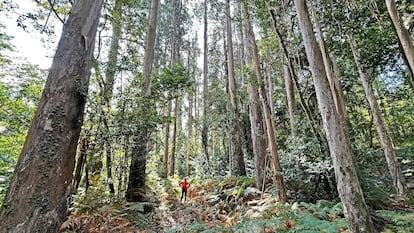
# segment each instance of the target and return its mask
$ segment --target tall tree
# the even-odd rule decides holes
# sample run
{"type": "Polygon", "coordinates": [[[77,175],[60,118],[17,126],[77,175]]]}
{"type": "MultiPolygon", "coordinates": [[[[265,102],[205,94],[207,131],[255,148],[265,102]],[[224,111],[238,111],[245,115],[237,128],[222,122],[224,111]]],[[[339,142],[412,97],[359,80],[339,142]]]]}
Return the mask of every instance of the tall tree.
{"type": "Polygon", "coordinates": [[[243,176],[247,174],[246,173],[243,153],[242,144],[241,130],[240,125],[240,116],[238,104],[237,91],[235,75],[234,70],[234,63],[232,35],[232,28],[230,6],[230,0],[226,0],[226,23],[227,45],[227,56],[229,88],[230,103],[231,103],[233,118],[234,141],[233,166],[233,170],[234,174],[243,176]]]}
{"type": "Polygon", "coordinates": [[[377,132],[378,133],[385,156],[390,174],[393,181],[394,186],[396,190],[399,195],[405,195],[406,186],[397,157],[395,149],[393,144],[392,139],[389,134],[373,90],[372,83],[372,78],[369,74],[362,61],[357,42],[351,30],[348,35],[350,45],[359,74],[365,93],[366,97],[368,101],[377,132]]]}
{"type": "Polygon", "coordinates": [[[79,137],[88,90],[92,56],[94,51],[95,37],[102,4],[102,0],[88,1],[78,0],[72,7],[70,16],[65,24],[37,111],[31,125],[2,208],[0,212],[0,232],[4,233],[13,232],[58,232],[60,226],[66,218],[71,192],[71,188],[76,150],[79,137]]]}
{"type": "Polygon", "coordinates": [[[209,106],[208,96],[208,22],[207,11],[208,9],[207,4],[207,0],[204,0],[204,29],[203,33],[204,37],[203,42],[203,112],[202,137],[202,142],[207,164],[207,172],[210,168],[210,158],[208,148],[208,119],[209,121],[207,114],[209,106]]]}
{"type": "MultiPolygon", "coordinates": [[[[408,31],[405,27],[399,14],[395,0],[385,0],[388,11],[395,29],[401,46],[407,60],[408,65],[410,70],[411,70],[411,74],[414,74],[414,48],[413,39],[410,35],[408,31]]],[[[414,77],[412,77],[412,81],[414,84],[414,77]]]]}
{"type": "Polygon", "coordinates": [[[105,78],[103,91],[102,95],[104,100],[103,103],[102,115],[103,119],[105,132],[104,134],[104,139],[106,155],[107,182],[109,186],[110,193],[115,193],[112,174],[112,156],[111,134],[109,126],[109,114],[111,110],[111,101],[113,93],[114,81],[116,72],[120,38],[122,30],[122,26],[121,22],[123,1],[119,0],[116,0],[112,15],[112,34],[111,43],[109,51],[108,60],[107,66],[105,72],[105,78]]]}
{"type": "Polygon", "coordinates": [[[147,152],[147,145],[152,131],[149,118],[151,117],[152,111],[151,101],[150,99],[151,93],[152,71],[154,59],[154,52],[159,4],[159,0],[152,0],[151,3],[149,18],[150,23],[146,40],[145,54],[144,59],[144,80],[143,87],[141,91],[142,95],[144,98],[140,104],[141,109],[143,109],[142,116],[143,121],[137,127],[133,144],[132,157],[129,172],[129,179],[125,197],[129,201],[142,201],[145,193],[145,176],[148,150],[147,152]]]}
{"type": "MultiPolygon", "coordinates": [[[[169,152],[170,132],[170,123],[168,120],[165,124],[164,129],[165,127],[164,138],[164,150],[162,162],[163,163],[162,170],[162,175],[160,175],[164,178],[167,178],[168,176],[168,172],[169,156],[169,152]]],[[[168,108],[167,106],[166,111],[165,115],[168,117],[166,118],[170,118],[172,107],[172,100],[169,100],[168,103],[168,108]]]]}
{"type": "Polygon", "coordinates": [[[178,135],[177,128],[177,121],[179,117],[179,109],[181,105],[178,104],[182,101],[180,101],[180,97],[176,97],[174,107],[173,127],[172,146],[170,160],[170,165],[169,172],[170,176],[174,176],[175,172],[175,162],[176,158],[177,142],[177,133],[178,135]]]}
{"type": "Polygon", "coordinates": [[[258,90],[260,94],[263,113],[265,121],[267,135],[268,139],[269,149],[270,152],[275,174],[275,179],[278,191],[279,198],[282,203],[287,202],[287,197],[286,190],[284,182],[283,175],[278,152],[278,147],[276,139],[275,122],[274,117],[271,113],[271,109],[270,102],[268,98],[268,94],[266,90],[265,81],[261,70],[259,54],[253,29],[250,19],[249,10],[246,1],[243,1],[244,5],[245,27],[245,32],[247,36],[251,55],[251,62],[254,66],[255,75],[258,86],[258,90]]]}
{"type": "Polygon", "coordinates": [[[296,125],[296,114],[297,110],[296,105],[294,90],[294,85],[292,79],[292,77],[289,71],[289,69],[287,65],[283,65],[282,70],[285,85],[286,97],[287,101],[289,118],[290,122],[291,132],[292,136],[296,136],[297,132],[296,125]]]}
{"type": "Polygon", "coordinates": [[[149,97],[151,94],[151,86],[152,78],[151,78],[153,66],[154,56],[154,52],[156,35],[157,23],[159,4],[159,0],[152,0],[151,3],[151,7],[150,12],[148,34],[147,34],[145,50],[144,59],[144,82],[142,92],[145,97],[149,97]]]}
{"type": "Polygon", "coordinates": [[[337,184],[338,193],[341,200],[345,215],[349,223],[351,232],[376,232],[373,226],[354,165],[353,157],[354,157],[347,134],[344,130],[343,122],[338,114],[327,77],[320,48],[318,46],[309,15],[305,0],[294,0],[298,16],[300,28],[304,42],[306,52],[310,66],[318,102],[320,112],[322,116],[323,123],[329,146],[330,152],[333,162],[337,184]]]}

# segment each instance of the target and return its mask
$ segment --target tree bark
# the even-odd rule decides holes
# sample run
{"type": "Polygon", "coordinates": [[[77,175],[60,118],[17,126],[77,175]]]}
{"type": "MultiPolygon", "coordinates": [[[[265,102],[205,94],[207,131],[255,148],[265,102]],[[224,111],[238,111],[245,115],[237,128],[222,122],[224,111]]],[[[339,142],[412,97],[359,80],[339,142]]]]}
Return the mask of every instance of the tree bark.
{"type": "Polygon", "coordinates": [[[317,35],[318,35],[319,43],[320,48],[326,73],[333,97],[336,108],[339,115],[345,126],[346,126],[348,119],[348,115],[346,109],[341,85],[340,84],[340,79],[339,75],[334,68],[333,62],[330,54],[325,42],[319,21],[318,15],[313,6],[311,2],[314,19],[314,23],[317,35]]]}
{"type": "Polygon", "coordinates": [[[256,77],[259,87],[259,92],[261,96],[261,101],[263,113],[265,120],[270,151],[275,173],[275,179],[278,191],[279,198],[281,203],[287,202],[287,197],[286,190],[283,177],[283,172],[281,167],[280,162],[278,151],[278,147],[276,139],[275,130],[275,122],[271,112],[270,102],[267,97],[268,96],[266,91],[264,78],[263,77],[260,66],[260,60],[257,46],[255,37],[251,23],[247,5],[246,1],[243,1],[244,5],[245,25],[245,29],[247,37],[249,41],[249,48],[252,55],[252,60],[254,67],[256,77]]]}
{"type": "Polygon", "coordinates": [[[0,212],[0,233],[17,232],[58,232],[60,226],[66,218],[70,199],[76,150],[81,128],[88,90],[92,56],[94,51],[95,37],[102,4],[101,0],[93,1],[78,1],[72,6],[71,13],[63,29],[62,35],[35,115],[31,125],[22,150],[2,208],[0,212]]]}
{"type": "Polygon", "coordinates": [[[233,170],[234,174],[242,176],[246,175],[244,159],[242,146],[242,142],[240,122],[240,116],[237,97],[237,93],[235,76],[234,71],[234,60],[233,51],[232,32],[231,20],[230,7],[230,0],[226,0],[226,24],[227,44],[228,70],[229,90],[230,100],[232,108],[233,117],[234,117],[233,125],[235,145],[234,146],[233,164],[234,168],[233,170]]]}
{"type": "MultiPolygon", "coordinates": [[[[139,201],[144,200],[145,193],[146,159],[148,153],[147,146],[152,130],[148,124],[145,122],[137,126],[137,130],[133,139],[131,162],[129,170],[129,179],[126,194],[126,199],[129,201],[139,201]]],[[[146,119],[150,118],[152,106],[149,98],[151,95],[152,69],[154,58],[154,52],[156,33],[156,29],[158,14],[159,0],[152,0],[149,19],[150,23],[146,40],[146,44],[144,58],[144,81],[142,91],[144,98],[143,103],[140,103],[141,108],[144,109],[142,118],[146,119]]]]}
{"type": "Polygon", "coordinates": [[[292,136],[296,136],[297,134],[296,119],[295,121],[297,111],[295,98],[294,91],[294,86],[291,75],[290,74],[289,69],[287,65],[283,65],[282,69],[285,86],[286,96],[288,109],[291,131],[292,136]]]}
{"type": "Polygon", "coordinates": [[[207,0],[204,0],[204,24],[203,57],[203,111],[202,138],[202,142],[205,156],[207,165],[206,170],[207,171],[211,170],[210,169],[210,159],[208,147],[208,115],[207,117],[208,105],[209,101],[208,100],[208,33],[207,28],[208,30],[207,5],[207,0]]]}
{"type": "Polygon", "coordinates": [[[105,71],[104,95],[107,104],[109,103],[112,97],[114,83],[114,79],[117,68],[117,59],[119,51],[119,43],[122,30],[121,20],[122,16],[122,8],[123,4],[122,0],[115,0],[115,6],[113,11],[112,20],[112,35],[107,67],[105,71]]]}
{"type": "MultiPolygon", "coordinates": [[[[388,11],[393,24],[395,29],[400,43],[398,44],[401,46],[404,53],[409,66],[410,71],[411,69],[411,74],[414,73],[414,46],[413,41],[408,31],[405,27],[402,22],[402,20],[398,12],[395,0],[385,0],[388,11]]],[[[412,76],[412,81],[414,85],[414,76],[412,76]]]]}
{"type": "Polygon", "coordinates": [[[80,153],[78,159],[76,163],[76,167],[73,180],[73,193],[76,193],[77,188],[78,189],[82,176],[83,169],[85,164],[86,164],[86,159],[88,147],[88,138],[84,138],[81,140],[80,149],[80,153]]]}
{"type": "Polygon", "coordinates": [[[176,150],[177,132],[177,122],[179,111],[178,109],[180,108],[179,103],[179,98],[178,96],[175,100],[174,112],[173,129],[172,148],[170,159],[170,175],[171,177],[174,176],[175,170],[176,150]]]}
{"type": "Polygon", "coordinates": [[[260,190],[262,190],[263,182],[265,178],[265,173],[266,169],[265,160],[267,153],[266,148],[267,148],[264,122],[263,120],[262,111],[260,103],[260,99],[258,93],[257,88],[250,82],[248,86],[249,106],[249,114],[251,125],[251,132],[253,144],[253,149],[255,161],[256,186],[260,190]]]}
{"type": "Polygon", "coordinates": [[[144,96],[149,97],[151,94],[151,89],[152,77],[151,79],[154,56],[155,41],[156,37],[157,21],[159,5],[159,0],[152,0],[151,2],[151,6],[149,22],[150,22],[147,35],[146,42],[144,58],[144,69],[143,71],[144,77],[143,92],[144,96]]]}
{"type": "Polygon", "coordinates": [[[318,46],[306,5],[305,0],[294,0],[299,20],[299,26],[301,30],[306,52],[309,62],[312,74],[319,107],[322,117],[324,128],[327,136],[330,152],[333,162],[337,184],[338,193],[341,200],[345,215],[349,223],[351,232],[376,232],[373,226],[358,178],[353,160],[353,153],[350,144],[349,139],[344,131],[344,127],[336,108],[326,73],[321,52],[318,46]]]}
{"type": "MultiPolygon", "coordinates": [[[[162,178],[166,178],[168,177],[168,173],[169,151],[170,126],[170,122],[166,122],[168,123],[165,123],[164,148],[163,161],[162,159],[163,165],[162,174],[162,178]]],[[[172,104],[171,100],[169,100],[166,114],[167,117],[170,117],[171,112],[172,108],[172,104]]]]}
{"type": "Polygon", "coordinates": [[[348,32],[348,37],[351,49],[353,53],[354,59],[358,69],[359,74],[365,93],[367,99],[372,113],[373,120],[375,124],[377,132],[380,138],[381,144],[384,151],[385,156],[390,174],[393,181],[394,186],[398,195],[405,195],[406,187],[405,182],[401,170],[391,138],[388,133],[386,126],[377,101],[373,91],[373,88],[371,82],[372,79],[368,73],[362,62],[361,56],[359,52],[358,46],[354,36],[352,32],[348,32]]]}

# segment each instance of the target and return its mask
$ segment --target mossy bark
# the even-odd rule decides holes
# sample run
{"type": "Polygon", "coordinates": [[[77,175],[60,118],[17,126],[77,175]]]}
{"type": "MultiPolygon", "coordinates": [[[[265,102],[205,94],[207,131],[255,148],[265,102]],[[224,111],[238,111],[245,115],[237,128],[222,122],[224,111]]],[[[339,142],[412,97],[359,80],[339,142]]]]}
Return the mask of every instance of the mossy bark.
{"type": "Polygon", "coordinates": [[[0,233],[18,232],[58,232],[60,226],[66,219],[68,205],[70,201],[71,189],[76,150],[82,123],[88,89],[92,56],[94,49],[96,31],[102,5],[102,0],[76,1],[72,8],[71,13],[63,29],[62,35],[50,70],[37,111],[31,125],[22,150],[0,214],[0,233]]]}

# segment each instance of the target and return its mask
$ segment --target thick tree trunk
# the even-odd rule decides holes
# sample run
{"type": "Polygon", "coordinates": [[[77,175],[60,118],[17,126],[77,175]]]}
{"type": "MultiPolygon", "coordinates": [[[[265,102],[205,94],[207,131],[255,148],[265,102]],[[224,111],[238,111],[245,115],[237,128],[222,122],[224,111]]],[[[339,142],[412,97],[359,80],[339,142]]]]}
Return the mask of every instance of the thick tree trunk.
{"type": "Polygon", "coordinates": [[[246,1],[243,1],[244,5],[245,25],[245,32],[249,41],[249,48],[252,55],[252,60],[254,67],[255,73],[259,87],[259,92],[261,96],[261,100],[263,113],[265,119],[268,139],[272,161],[274,167],[275,175],[275,179],[278,191],[280,202],[284,203],[287,202],[287,197],[286,190],[283,177],[283,172],[281,167],[280,162],[278,151],[278,147],[276,139],[275,125],[275,121],[271,113],[270,101],[268,100],[265,86],[265,82],[261,71],[260,64],[260,60],[254,32],[251,24],[246,1]]]}
{"type": "Polygon", "coordinates": [[[337,111],[343,122],[345,127],[348,120],[348,115],[346,109],[341,85],[340,84],[340,74],[335,72],[338,71],[334,69],[333,60],[332,62],[331,56],[325,42],[319,21],[318,15],[313,8],[312,3],[311,4],[313,10],[314,22],[315,28],[318,36],[318,40],[320,48],[322,55],[324,67],[325,67],[326,75],[328,79],[333,97],[337,111]]]}
{"type": "Polygon", "coordinates": [[[92,56],[94,49],[96,31],[100,15],[102,4],[101,0],[93,1],[76,1],[72,8],[68,20],[63,29],[62,35],[46,82],[40,102],[21,153],[2,208],[0,212],[0,233],[6,233],[13,232],[17,233],[30,232],[58,232],[60,226],[65,220],[70,199],[76,150],[82,124],[85,103],[87,99],[92,56]]]}
{"type": "Polygon", "coordinates": [[[341,200],[345,215],[349,223],[351,232],[376,232],[373,226],[358,178],[356,172],[353,160],[353,153],[351,149],[350,143],[335,105],[326,73],[321,52],[318,46],[306,5],[305,0],[294,0],[299,20],[299,24],[304,42],[307,56],[309,61],[315,87],[319,107],[322,117],[324,128],[326,133],[335,171],[338,192],[341,200]]]}
{"type": "Polygon", "coordinates": [[[243,153],[242,144],[241,130],[240,123],[240,116],[237,95],[236,83],[234,71],[234,58],[233,53],[232,30],[231,22],[230,5],[230,0],[226,0],[226,24],[227,44],[228,70],[229,90],[230,100],[232,108],[233,117],[234,117],[233,125],[235,145],[234,146],[233,164],[234,168],[233,170],[234,174],[243,176],[247,174],[246,173],[243,153]]]}
{"type": "MultiPolygon", "coordinates": [[[[387,8],[395,29],[401,46],[409,66],[411,73],[414,73],[414,46],[413,41],[407,29],[406,29],[398,12],[395,0],[385,0],[387,8]]],[[[412,77],[412,81],[414,85],[414,77],[412,77]]]]}
{"type": "Polygon", "coordinates": [[[395,189],[400,196],[405,194],[406,187],[405,183],[392,141],[391,137],[389,135],[376,98],[374,94],[370,75],[368,75],[367,71],[362,62],[357,43],[352,32],[349,32],[348,35],[349,41],[353,54],[356,65],[357,65],[361,81],[362,82],[366,97],[368,101],[377,132],[380,138],[381,144],[383,148],[389,171],[391,175],[395,189]]]}
{"type": "MultiPolygon", "coordinates": [[[[141,125],[137,126],[136,136],[133,138],[132,153],[132,157],[129,172],[129,177],[128,186],[126,192],[126,199],[129,201],[140,201],[145,199],[145,186],[146,158],[148,153],[147,149],[147,145],[152,129],[144,123],[141,125]]],[[[156,29],[158,14],[159,0],[152,0],[149,18],[150,23],[146,40],[145,54],[144,59],[144,81],[142,91],[144,97],[145,97],[144,101],[140,104],[144,110],[142,111],[143,115],[141,116],[144,120],[150,117],[151,111],[148,109],[152,109],[151,101],[148,99],[151,95],[151,81],[152,69],[154,58],[154,52],[156,33],[156,29]]]]}
{"type": "Polygon", "coordinates": [[[130,166],[129,171],[129,176],[128,185],[125,196],[127,201],[133,202],[146,201],[145,195],[146,191],[145,189],[146,167],[147,144],[151,130],[145,125],[140,125],[139,128],[140,131],[132,138],[132,157],[130,166]]]}
{"type": "Polygon", "coordinates": [[[145,50],[144,59],[144,75],[143,92],[144,96],[149,97],[151,94],[151,89],[152,77],[151,79],[154,56],[154,53],[156,34],[157,19],[158,15],[159,4],[159,0],[152,0],[151,2],[151,6],[149,22],[148,34],[147,34],[145,50]]]}

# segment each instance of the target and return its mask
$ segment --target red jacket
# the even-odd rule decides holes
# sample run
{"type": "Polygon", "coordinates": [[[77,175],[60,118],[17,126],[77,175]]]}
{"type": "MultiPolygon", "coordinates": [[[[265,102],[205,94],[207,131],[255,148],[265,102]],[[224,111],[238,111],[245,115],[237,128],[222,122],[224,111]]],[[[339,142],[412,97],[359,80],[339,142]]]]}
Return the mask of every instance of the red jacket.
{"type": "Polygon", "coordinates": [[[190,187],[190,183],[185,181],[181,182],[180,183],[180,187],[184,190],[186,190],[190,187]]]}

